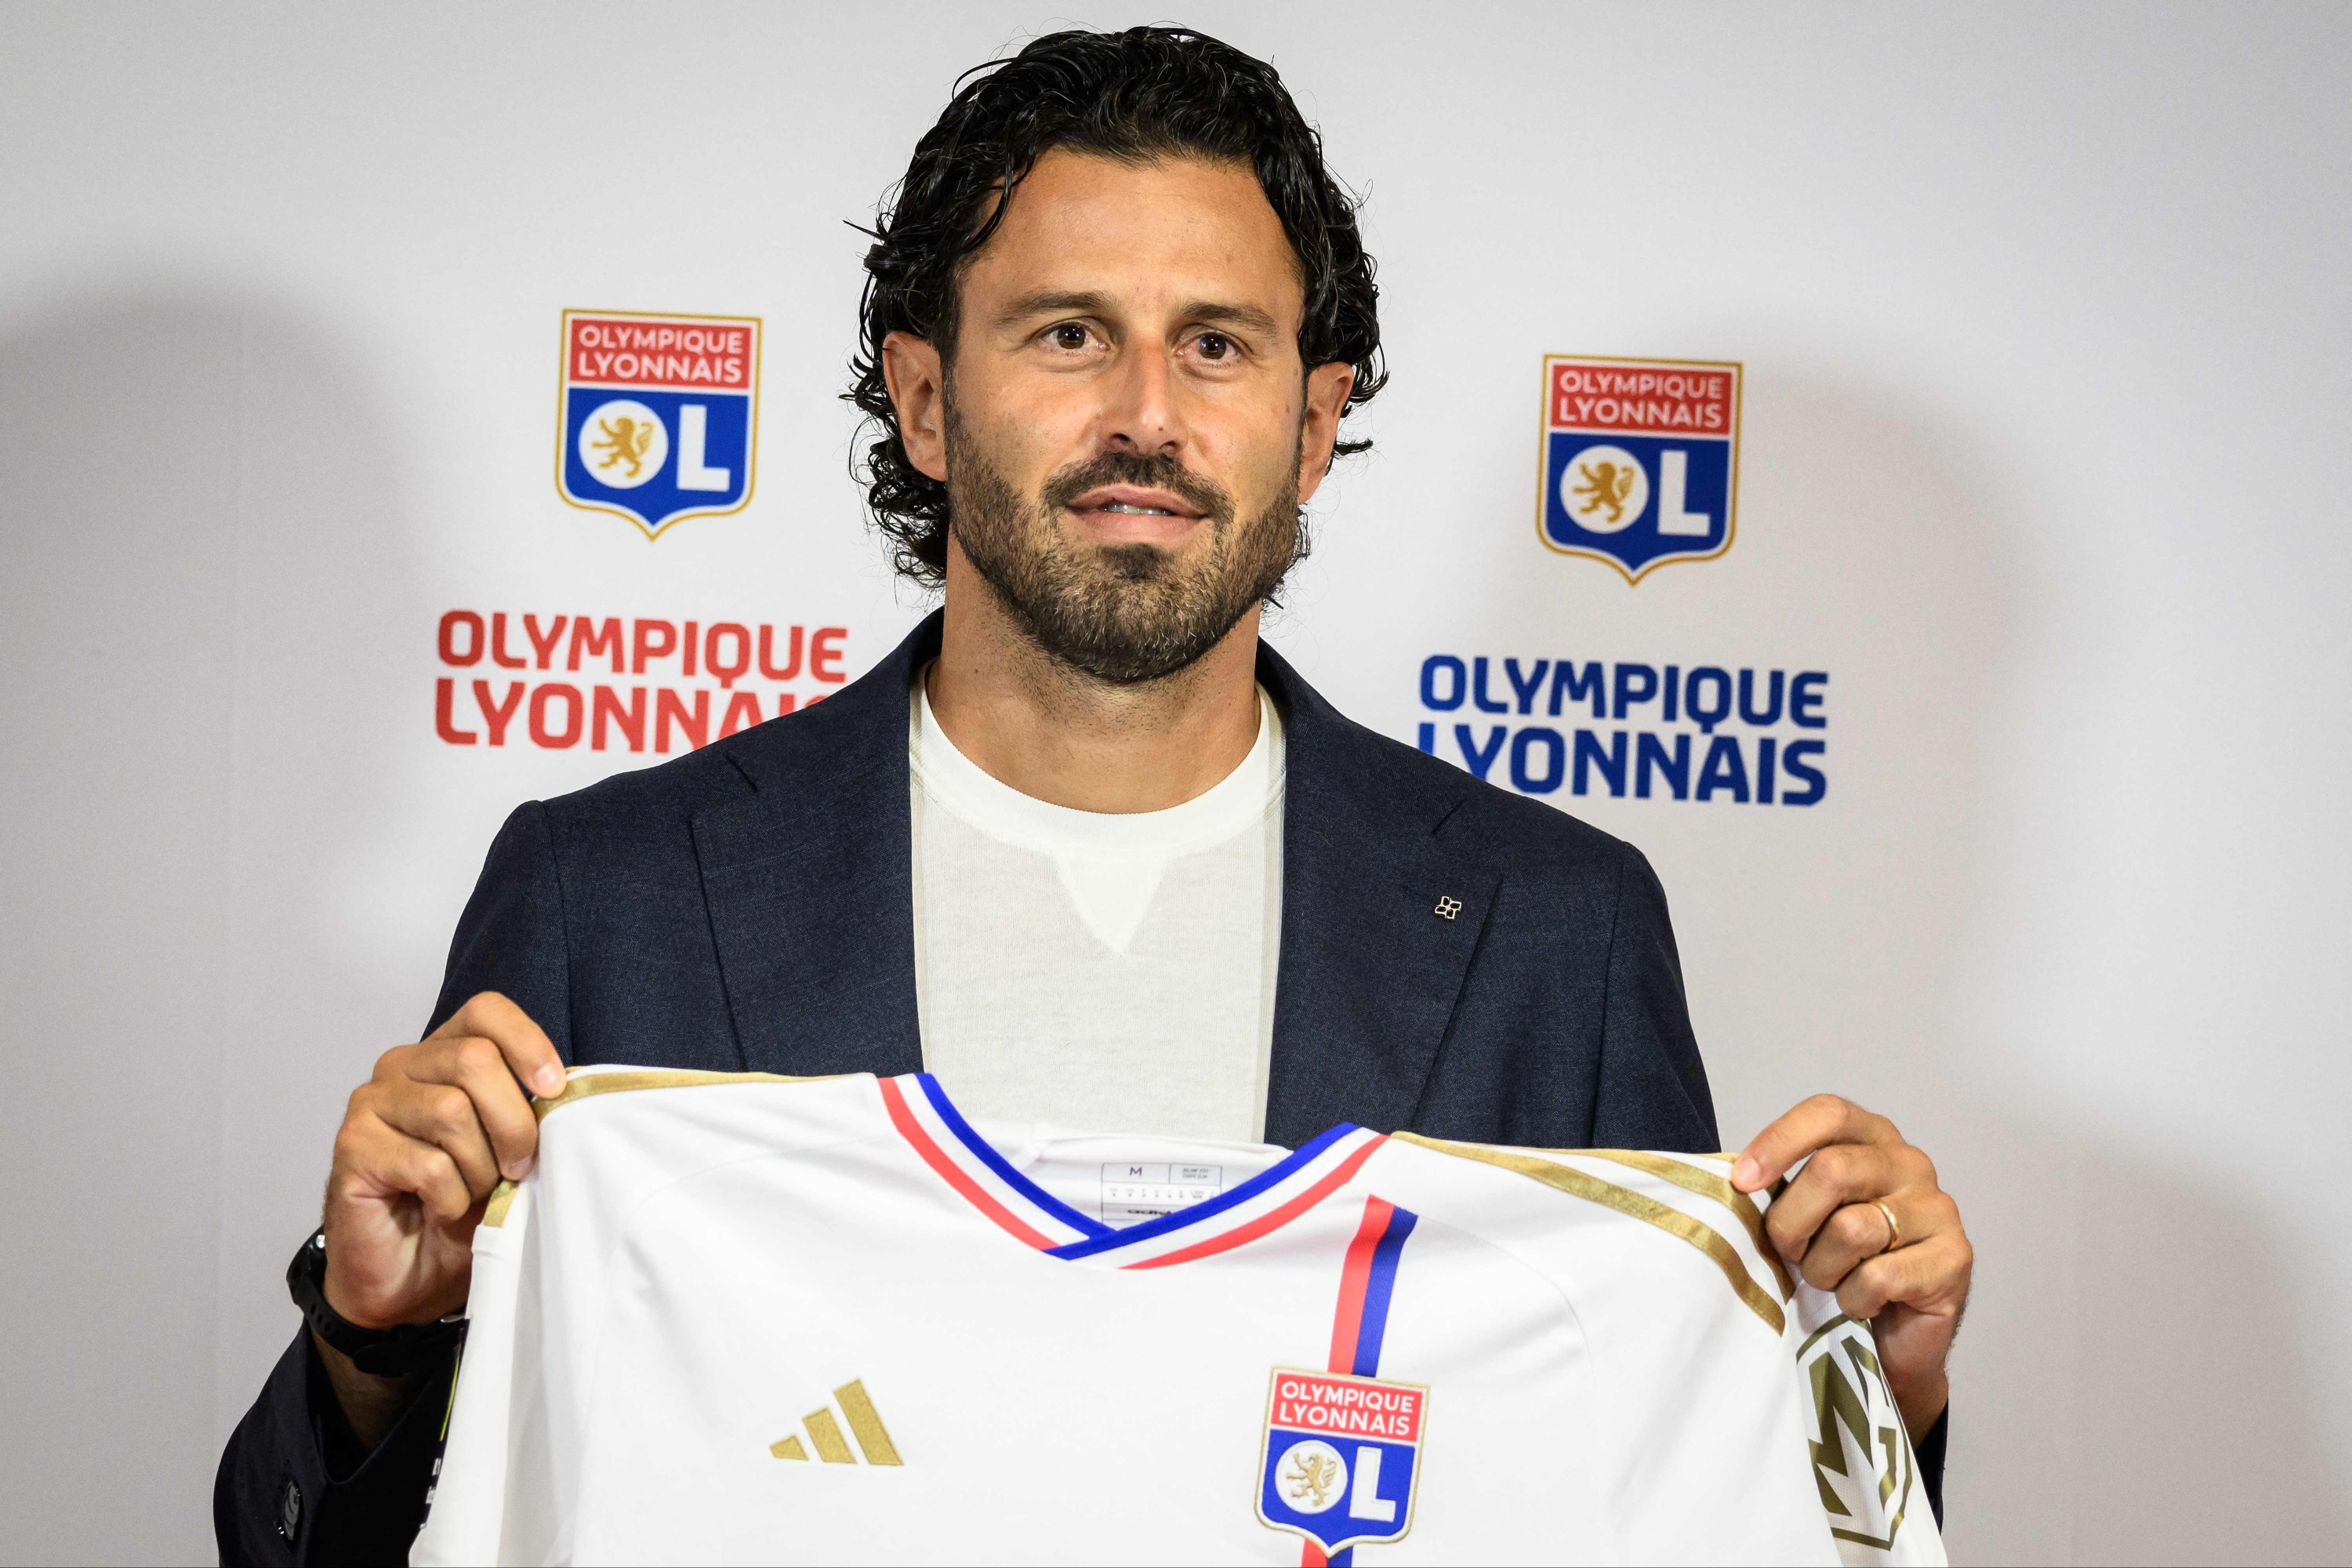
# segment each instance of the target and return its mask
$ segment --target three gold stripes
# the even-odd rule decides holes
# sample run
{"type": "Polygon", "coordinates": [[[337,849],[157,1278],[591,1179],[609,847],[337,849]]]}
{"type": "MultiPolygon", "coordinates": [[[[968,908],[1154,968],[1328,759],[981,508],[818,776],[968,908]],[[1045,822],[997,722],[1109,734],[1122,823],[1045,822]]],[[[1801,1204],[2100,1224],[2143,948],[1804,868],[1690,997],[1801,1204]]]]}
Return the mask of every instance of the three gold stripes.
{"type": "MultiPolygon", "coordinates": [[[[903,1466],[902,1460],[861,1380],[854,1380],[833,1392],[869,1466],[903,1466]]],[[[853,1465],[857,1462],[830,1407],[822,1406],[804,1416],[803,1426],[821,1462],[853,1465]]],[[[770,1453],[778,1459],[806,1461],[810,1457],[798,1434],[790,1435],[770,1446],[770,1453]]]]}
{"type": "Polygon", "coordinates": [[[1752,1201],[1714,1173],[1666,1157],[1636,1151],[1595,1150],[1568,1152],[1639,1169],[1725,1205],[1740,1219],[1782,1293],[1778,1298],[1758,1284],[1736,1247],[1721,1234],[1676,1208],[1582,1171],[1523,1151],[1436,1140],[1400,1131],[1395,1138],[1437,1152],[1507,1169],[1655,1227],[1685,1242],[1715,1262],[1742,1302],[1777,1334],[1786,1328],[1783,1303],[1794,1294],[1787,1272],[1763,1235],[1760,1214],[1752,1201]]]}

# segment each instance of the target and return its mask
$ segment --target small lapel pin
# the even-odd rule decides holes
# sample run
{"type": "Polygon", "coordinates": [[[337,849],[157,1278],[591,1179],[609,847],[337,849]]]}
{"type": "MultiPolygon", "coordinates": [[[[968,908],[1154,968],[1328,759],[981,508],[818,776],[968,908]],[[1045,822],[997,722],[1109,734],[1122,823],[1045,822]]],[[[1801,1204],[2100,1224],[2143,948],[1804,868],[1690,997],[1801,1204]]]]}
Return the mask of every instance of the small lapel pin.
{"type": "Polygon", "coordinates": [[[1460,900],[1448,896],[1442,896],[1437,901],[1433,910],[1434,914],[1450,921],[1455,919],[1463,907],[1460,900]]]}

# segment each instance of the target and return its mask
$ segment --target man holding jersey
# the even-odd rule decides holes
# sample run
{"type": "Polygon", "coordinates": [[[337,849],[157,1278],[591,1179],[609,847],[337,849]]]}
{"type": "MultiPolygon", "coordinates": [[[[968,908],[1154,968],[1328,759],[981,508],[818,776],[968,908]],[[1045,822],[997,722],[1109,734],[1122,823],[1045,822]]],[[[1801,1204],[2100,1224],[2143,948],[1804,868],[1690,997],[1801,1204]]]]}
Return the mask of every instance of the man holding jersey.
{"type": "MultiPolygon", "coordinates": [[[[1306,549],[1304,507],[1349,443],[1344,418],[1382,384],[1372,273],[1347,197],[1272,68],[1195,33],[1055,34],[969,81],[921,142],[871,251],[853,400],[874,420],[869,501],[904,574],[943,589],[942,607],[874,671],[820,706],[510,817],[460,922],[426,1038],[383,1054],[336,1135],[322,1232],[289,1271],[310,1318],[223,1456],[215,1519],[226,1560],[401,1560],[422,1516],[452,1355],[438,1321],[465,1308],[473,1230],[496,1184],[530,1171],[538,1131],[529,1097],[557,1092],[566,1066],[603,1062],[797,1074],[934,1070],[972,1114],[1296,1146],[1339,1121],[1482,1143],[1720,1149],[1661,888],[1631,846],[1349,723],[1259,641],[1260,610],[1306,549]]],[[[1804,1276],[1874,1325],[1886,1374],[1933,1487],[1940,1477],[1947,1357],[1969,1285],[1970,1246],[1929,1161],[1883,1118],[1826,1095],[1804,1101],[1747,1144],[1734,1180],[1752,1191],[1804,1166],[1768,1213],[1769,1237],[1804,1276]]]]}

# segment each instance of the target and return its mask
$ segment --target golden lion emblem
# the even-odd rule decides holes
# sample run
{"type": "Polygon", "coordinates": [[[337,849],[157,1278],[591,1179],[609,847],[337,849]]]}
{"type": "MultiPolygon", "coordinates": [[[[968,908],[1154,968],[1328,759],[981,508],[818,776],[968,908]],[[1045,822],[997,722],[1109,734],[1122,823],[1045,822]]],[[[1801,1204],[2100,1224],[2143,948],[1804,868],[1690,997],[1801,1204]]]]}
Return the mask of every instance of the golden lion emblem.
{"type": "Polygon", "coordinates": [[[643,461],[656,436],[656,426],[649,421],[641,422],[626,415],[610,421],[600,419],[597,425],[604,438],[593,444],[593,449],[610,454],[598,462],[598,468],[609,470],[618,463],[626,463],[629,479],[640,477],[643,461]]]}
{"type": "Polygon", "coordinates": [[[1578,470],[1583,480],[1572,492],[1583,503],[1580,510],[1588,512],[1606,507],[1611,523],[1622,522],[1623,506],[1631,495],[1639,472],[1632,466],[1603,460],[1591,464],[1580,464],[1578,470]]]}
{"type": "Polygon", "coordinates": [[[1295,1448],[1290,1457],[1295,1468],[1282,1479],[1293,1501],[1313,1495],[1312,1510],[1319,1511],[1328,1505],[1330,1490],[1338,1484],[1338,1463],[1327,1455],[1304,1453],[1295,1448]]]}

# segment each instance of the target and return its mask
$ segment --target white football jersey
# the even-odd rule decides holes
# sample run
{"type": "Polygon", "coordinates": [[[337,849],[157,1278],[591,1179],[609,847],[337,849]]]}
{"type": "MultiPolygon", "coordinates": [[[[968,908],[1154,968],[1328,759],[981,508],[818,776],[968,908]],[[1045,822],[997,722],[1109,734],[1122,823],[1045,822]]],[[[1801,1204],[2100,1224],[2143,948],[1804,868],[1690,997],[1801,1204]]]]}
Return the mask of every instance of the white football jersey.
{"type": "Polygon", "coordinates": [[[929,1074],[814,1079],[606,1068],[581,1070],[542,1111],[540,1161],[530,1179],[496,1194],[476,1237],[469,1322],[432,1507],[412,1563],[868,1562],[1443,1563],[1564,1562],[1943,1563],[1943,1551],[1867,1329],[1787,1276],[1721,1158],[1501,1149],[1338,1127],[1297,1151],[969,1125],[929,1074]]]}

